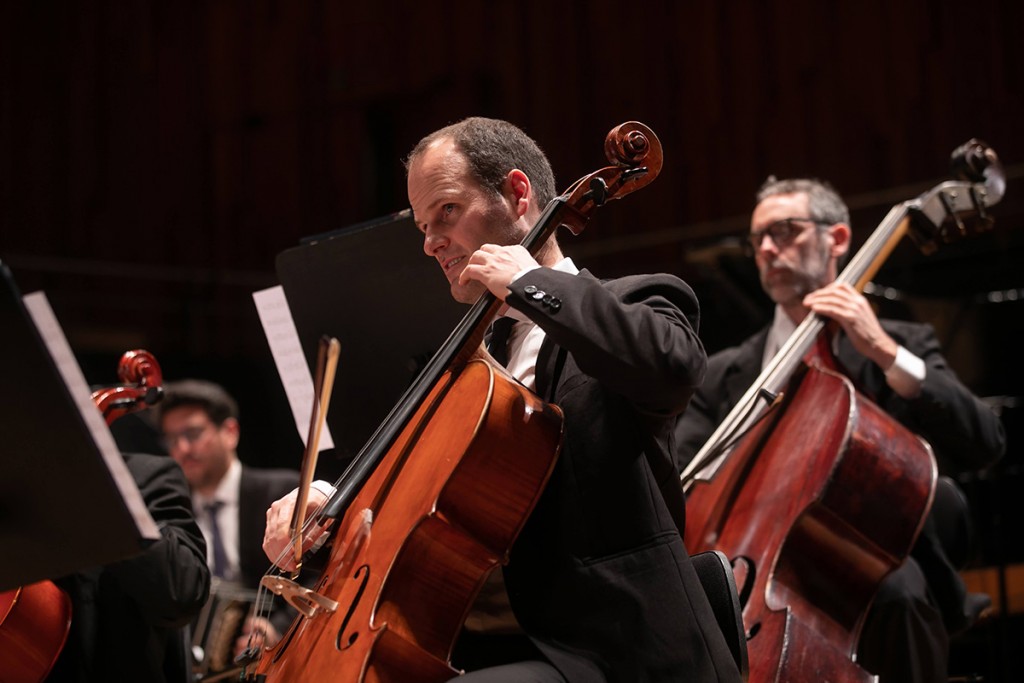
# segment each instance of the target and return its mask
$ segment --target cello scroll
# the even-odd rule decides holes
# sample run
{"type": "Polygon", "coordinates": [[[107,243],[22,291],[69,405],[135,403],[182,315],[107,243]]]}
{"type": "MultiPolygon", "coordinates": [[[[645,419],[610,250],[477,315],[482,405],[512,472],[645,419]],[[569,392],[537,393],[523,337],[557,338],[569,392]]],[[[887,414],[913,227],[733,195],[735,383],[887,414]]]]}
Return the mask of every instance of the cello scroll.
{"type": "Polygon", "coordinates": [[[122,416],[155,405],[162,397],[162,371],[154,356],[148,351],[137,349],[125,352],[120,360],[118,367],[118,377],[122,384],[101,388],[92,393],[92,399],[109,425],[122,416]]]}
{"type": "Polygon", "coordinates": [[[598,170],[577,180],[560,198],[582,221],[568,220],[561,223],[575,235],[580,235],[591,211],[609,201],[623,197],[650,184],[660,173],[663,162],[662,146],[652,130],[640,122],[630,121],[616,126],[606,136],[604,147],[606,157],[612,165],[598,170]]]}

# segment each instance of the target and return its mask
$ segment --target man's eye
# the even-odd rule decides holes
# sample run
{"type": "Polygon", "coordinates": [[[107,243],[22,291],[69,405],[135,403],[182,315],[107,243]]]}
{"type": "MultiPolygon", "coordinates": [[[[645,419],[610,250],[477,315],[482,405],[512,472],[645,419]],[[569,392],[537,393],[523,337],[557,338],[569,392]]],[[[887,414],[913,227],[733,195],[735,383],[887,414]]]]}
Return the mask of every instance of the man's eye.
{"type": "Polygon", "coordinates": [[[454,214],[455,206],[453,203],[449,203],[442,206],[442,212],[445,217],[450,216],[453,212],[454,214]]]}

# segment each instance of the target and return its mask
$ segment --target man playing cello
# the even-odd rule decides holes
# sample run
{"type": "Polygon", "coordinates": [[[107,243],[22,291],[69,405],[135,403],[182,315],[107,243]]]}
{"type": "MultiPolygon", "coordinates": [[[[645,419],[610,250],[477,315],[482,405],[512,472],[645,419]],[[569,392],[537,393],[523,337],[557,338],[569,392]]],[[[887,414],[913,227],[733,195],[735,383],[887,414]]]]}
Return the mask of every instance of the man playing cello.
{"type": "MultiPolygon", "coordinates": [[[[564,258],[553,237],[534,257],[519,245],[556,191],[550,165],[536,143],[515,126],[493,119],[470,118],[426,136],[407,159],[409,198],[427,257],[436,258],[458,302],[473,303],[487,289],[507,305],[507,315],[517,321],[507,348],[509,372],[542,397],[560,406],[566,416],[563,449],[544,493],[516,541],[502,573],[521,647],[511,657],[495,653],[459,681],[645,682],[736,681],[740,678],[679,535],[683,500],[668,446],[673,423],[702,378],[706,358],[697,334],[698,306],[690,287],[671,275],[634,276],[604,283],[564,258]]],[[[269,511],[265,550],[273,560],[287,544],[294,495],[276,502],[269,511]]],[[[310,510],[325,498],[311,495],[310,510]]]]}

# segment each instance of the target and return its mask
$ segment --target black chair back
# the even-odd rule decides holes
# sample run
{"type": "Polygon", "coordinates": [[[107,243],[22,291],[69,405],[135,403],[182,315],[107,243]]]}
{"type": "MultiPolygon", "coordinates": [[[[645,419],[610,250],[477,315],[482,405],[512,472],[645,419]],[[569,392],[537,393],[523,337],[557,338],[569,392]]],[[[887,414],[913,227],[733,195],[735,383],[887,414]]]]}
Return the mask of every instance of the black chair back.
{"type": "Polygon", "coordinates": [[[742,611],[732,568],[728,559],[724,553],[712,550],[693,555],[691,559],[711,606],[719,626],[724,636],[744,681],[748,680],[749,672],[746,634],[742,619],[742,611]]]}

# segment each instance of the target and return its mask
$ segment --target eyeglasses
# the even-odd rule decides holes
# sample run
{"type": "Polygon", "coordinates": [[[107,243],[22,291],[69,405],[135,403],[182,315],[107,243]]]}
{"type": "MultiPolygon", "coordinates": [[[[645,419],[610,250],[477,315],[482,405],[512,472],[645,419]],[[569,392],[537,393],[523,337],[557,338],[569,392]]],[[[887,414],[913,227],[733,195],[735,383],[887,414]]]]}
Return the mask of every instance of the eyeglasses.
{"type": "Polygon", "coordinates": [[[759,249],[765,235],[770,236],[773,244],[780,248],[789,245],[804,228],[799,223],[809,223],[817,226],[832,225],[832,223],[811,218],[791,217],[777,220],[758,231],[748,234],[748,248],[752,254],[759,249]]]}
{"type": "Polygon", "coordinates": [[[190,426],[178,432],[164,434],[161,440],[162,445],[169,451],[179,443],[183,439],[190,445],[194,445],[213,424],[209,423],[199,426],[190,426]]]}

